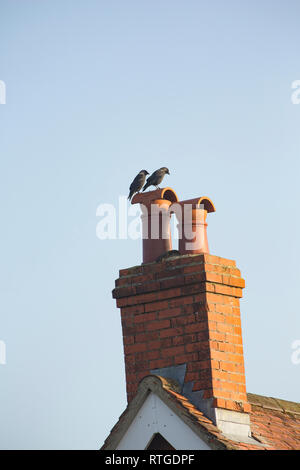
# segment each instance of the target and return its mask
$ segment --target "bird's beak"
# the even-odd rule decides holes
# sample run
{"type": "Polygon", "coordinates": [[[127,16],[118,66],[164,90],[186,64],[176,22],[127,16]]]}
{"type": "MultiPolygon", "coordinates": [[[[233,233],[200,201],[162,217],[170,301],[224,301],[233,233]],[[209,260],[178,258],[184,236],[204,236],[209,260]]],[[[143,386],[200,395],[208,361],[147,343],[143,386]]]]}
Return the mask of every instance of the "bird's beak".
{"type": "Polygon", "coordinates": [[[168,175],[170,175],[169,169],[167,172],[168,175]]]}

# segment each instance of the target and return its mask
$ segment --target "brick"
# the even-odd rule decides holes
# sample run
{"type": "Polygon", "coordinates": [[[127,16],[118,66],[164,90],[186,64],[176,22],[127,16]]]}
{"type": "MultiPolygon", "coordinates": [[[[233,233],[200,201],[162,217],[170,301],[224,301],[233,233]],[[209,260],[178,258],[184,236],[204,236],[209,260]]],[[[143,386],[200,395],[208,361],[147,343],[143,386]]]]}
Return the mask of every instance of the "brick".
{"type": "Polygon", "coordinates": [[[186,325],[185,325],[184,329],[185,333],[192,333],[201,331],[206,330],[208,330],[208,326],[206,322],[201,322],[197,323],[193,323],[186,325]]]}
{"type": "Polygon", "coordinates": [[[223,371],[228,371],[235,372],[235,364],[230,362],[229,362],[220,361],[220,369],[225,370],[223,371]]]}
{"type": "Polygon", "coordinates": [[[216,304],[215,307],[217,313],[221,313],[224,314],[229,315],[233,313],[233,307],[230,305],[216,304]]]}
{"type": "Polygon", "coordinates": [[[212,373],[212,377],[215,379],[221,380],[222,381],[227,382],[229,378],[227,373],[222,370],[213,370],[212,373]]]}
{"type": "Polygon", "coordinates": [[[178,307],[187,304],[192,304],[194,300],[193,296],[181,296],[181,297],[169,300],[169,304],[170,308],[178,307]]]}
{"type": "Polygon", "coordinates": [[[226,340],[226,334],[224,333],[219,332],[215,331],[209,331],[209,336],[212,341],[214,341],[214,340],[218,342],[225,342],[226,340]]]}
{"type": "Polygon", "coordinates": [[[202,361],[197,360],[189,363],[187,367],[187,369],[190,373],[191,372],[201,371],[201,375],[203,370],[210,370],[211,368],[211,363],[210,359],[205,359],[207,360],[200,360],[202,361]]]}
{"type": "Polygon", "coordinates": [[[161,289],[166,289],[175,287],[179,286],[184,285],[184,277],[182,276],[178,277],[176,277],[162,280],[159,283],[161,289]]]}
{"type": "Polygon", "coordinates": [[[184,269],[181,267],[174,268],[170,269],[170,267],[166,267],[165,269],[163,268],[159,271],[155,273],[155,279],[160,280],[171,278],[178,277],[182,276],[184,273],[184,269]]]}
{"type": "Polygon", "coordinates": [[[217,325],[216,329],[218,332],[227,333],[234,333],[234,327],[231,325],[226,324],[228,323],[217,323],[217,325]]]}
{"type": "MultiPolygon", "coordinates": [[[[234,353],[235,351],[235,345],[233,344],[223,342],[218,344],[218,348],[220,351],[224,351],[228,353],[234,353]]],[[[230,360],[227,353],[228,362],[230,360]]]]}
{"type": "Polygon", "coordinates": [[[160,337],[163,338],[169,337],[172,336],[178,336],[182,335],[183,331],[183,328],[167,328],[169,329],[165,329],[160,332],[160,337]]]}
{"type": "Polygon", "coordinates": [[[134,338],[136,343],[143,342],[145,342],[158,339],[159,337],[159,331],[152,331],[154,332],[149,332],[137,334],[134,338]]]}
{"type": "Polygon", "coordinates": [[[151,350],[153,351],[149,351],[145,353],[145,355],[147,359],[147,360],[151,360],[160,358],[160,350],[151,350]]]}
{"type": "Polygon", "coordinates": [[[225,321],[226,323],[234,326],[239,327],[241,326],[241,321],[240,317],[235,316],[231,315],[226,315],[225,317],[225,321]]]}
{"type": "Polygon", "coordinates": [[[204,265],[194,264],[189,266],[184,266],[182,269],[184,274],[196,273],[200,273],[204,272],[204,265]]]}
{"type": "Polygon", "coordinates": [[[177,346],[175,347],[167,348],[162,350],[161,353],[162,358],[179,355],[184,353],[184,347],[182,346],[177,346]]]}
{"type": "Polygon", "coordinates": [[[137,343],[139,344],[128,345],[124,345],[124,348],[125,354],[129,354],[137,352],[144,351],[146,350],[146,344],[142,343],[137,343]]]}
{"type": "Polygon", "coordinates": [[[220,369],[220,361],[219,361],[212,359],[211,362],[211,367],[212,369],[216,369],[216,370],[220,369]]]}
{"type": "Polygon", "coordinates": [[[239,277],[231,276],[232,275],[223,274],[222,277],[222,283],[225,284],[235,287],[242,288],[246,287],[245,286],[245,280],[239,277]]]}
{"type": "Polygon", "coordinates": [[[217,284],[215,284],[214,287],[214,291],[216,294],[220,294],[235,297],[242,297],[242,289],[225,285],[217,284]]]}
{"type": "Polygon", "coordinates": [[[201,363],[205,362],[203,361],[195,360],[197,361],[189,362],[187,365],[187,371],[190,372],[195,372],[200,370],[201,368],[201,363]]]}
{"type": "Polygon", "coordinates": [[[220,361],[226,361],[227,357],[227,354],[224,352],[216,350],[211,350],[210,353],[211,358],[220,361]]]}
{"type": "Polygon", "coordinates": [[[220,313],[211,312],[207,312],[207,317],[209,321],[213,321],[217,323],[224,323],[226,318],[224,314],[220,313]]]}
{"type": "Polygon", "coordinates": [[[155,311],[155,313],[152,312],[147,314],[145,313],[138,315],[135,316],[134,321],[136,323],[147,322],[151,321],[156,320],[157,316],[155,311]]]}
{"type": "Polygon", "coordinates": [[[118,285],[131,284],[144,284],[148,282],[154,281],[154,275],[152,274],[144,275],[146,274],[138,274],[140,275],[136,275],[128,276],[124,278],[119,278],[118,282],[119,281],[118,285]]]}
{"type": "Polygon", "coordinates": [[[113,289],[113,297],[117,299],[124,298],[130,298],[136,294],[136,290],[135,286],[133,286],[129,285],[131,286],[119,287],[113,289]]]}
{"type": "Polygon", "coordinates": [[[191,304],[185,304],[180,307],[181,312],[184,317],[188,315],[196,313],[198,310],[198,304],[193,303],[191,304]]]}
{"type": "Polygon", "coordinates": [[[205,263],[220,265],[231,267],[236,267],[236,262],[233,260],[231,260],[213,255],[207,254],[206,253],[202,256],[204,256],[204,259],[205,263]]]}
{"type": "Polygon", "coordinates": [[[173,318],[171,319],[171,323],[173,327],[183,326],[189,324],[194,324],[195,322],[195,315],[193,314],[189,315],[183,315],[179,317],[173,318]]]}
{"type": "Polygon", "coordinates": [[[159,312],[158,313],[158,318],[160,319],[167,318],[172,317],[170,318],[176,317],[180,315],[181,315],[181,311],[180,307],[176,307],[178,308],[168,309],[166,309],[159,312]]]}
{"type": "Polygon", "coordinates": [[[159,311],[170,308],[169,307],[169,301],[168,300],[162,301],[153,302],[145,304],[145,312],[158,311],[159,311]]]}
{"type": "Polygon", "coordinates": [[[129,307],[124,307],[121,309],[121,313],[122,317],[125,317],[132,314],[140,314],[144,312],[145,307],[142,303],[141,305],[137,305],[129,307]]]}
{"type": "MultiPolygon", "coordinates": [[[[231,304],[231,300],[233,300],[227,296],[210,292],[207,292],[206,296],[208,304],[209,303],[226,305],[231,304]]],[[[216,310],[219,311],[217,306],[216,305],[216,310]]]]}
{"type": "Polygon", "coordinates": [[[237,306],[233,306],[232,309],[232,315],[239,317],[240,317],[240,308],[238,304],[237,306]]]}
{"type": "Polygon", "coordinates": [[[205,276],[206,281],[214,283],[222,283],[223,281],[223,276],[221,274],[209,272],[207,272],[206,271],[205,276]]]}
{"type": "Polygon", "coordinates": [[[159,341],[161,341],[161,350],[165,350],[163,349],[171,347],[173,346],[172,337],[166,337],[168,338],[163,338],[159,341]]]}
{"type": "Polygon", "coordinates": [[[232,410],[235,411],[242,411],[242,407],[240,403],[234,401],[230,401],[226,400],[226,409],[232,410]]]}
{"type": "Polygon", "coordinates": [[[206,276],[205,272],[199,272],[192,271],[194,272],[188,273],[185,272],[184,281],[184,282],[186,285],[193,284],[200,284],[206,281],[206,276]]]}
{"type": "Polygon", "coordinates": [[[140,294],[159,291],[160,287],[160,283],[157,281],[150,281],[152,282],[133,285],[131,286],[135,288],[135,290],[136,294],[140,294]]]}
{"type": "Polygon", "coordinates": [[[144,371],[148,369],[149,361],[141,361],[135,365],[135,367],[134,371],[137,373],[142,372],[140,371],[144,371]]]}
{"type": "Polygon", "coordinates": [[[205,341],[209,339],[209,333],[208,328],[207,330],[199,332],[197,335],[197,339],[200,341],[205,341]]]}
{"type": "Polygon", "coordinates": [[[226,341],[233,344],[242,345],[242,337],[239,335],[235,335],[228,333],[226,333],[226,341]]]}
{"type": "Polygon", "coordinates": [[[184,336],[181,335],[181,336],[172,337],[172,345],[176,346],[181,345],[185,344],[184,343],[184,336]]]}
{"type": "Polygon", "coordinates": [[[161,349],[161,347],[162,345],[160,340],[154,340],[156,341],[151,341],[147,343],[147,346],[149,350],[161,349]]]}
{"type": "Polygon", "coordinates": [[[207,298],[207,294],[205,293],[198,293],[194,295],[193,300],[194,303],[200,303],[206,306],[208,303],[207,298]]]}
{"type": "Polygon", "coordinates": [[[243,363],[241,364],[236,364],[235,362],[235,372],[243,375],[245,374],[245,368],[243,363]]]}
{"type": "Polygon", "coordinates": [[[176,364],[183,364],[191,362],[198,360],[198,354],[196,353],[184,353],[186,354],[177,355],[175,359],[176,359],[176,364]]]}
{"type": "Polygon", "coordinates": [[[121,299],[117,298],[119,299],[116,299],[116,303],[118,308],[120,308],[124,307],[128,305],[128,301],[127,298],[121,299]]]}
{"type": "Polygon", "coordinates": [[[143,272],[143,267],[141,266],[137,266],[129,268],[119,270],[119,277],[132,275],[134,274],[138,274],[143,272]]]}
{"type": "MultiPolygon", "coordinates": [[[[228,361],[233,363],[237,365],[242,365],[244,362],[243,355],[233,354],[235,353],[228,352],[227,355],[227,359],[228,361]]],[[[231,346],[234,348],[234,345],[231,346]]]]}
{"type": "Polygon", "coordinates": [[[143,323],[140,324],[131,326],[123,326],[122,328],[123,332],[123,336],[136,335],[134,334],[140,333],[145,331],[145,327],[143,323]]]}
{"type": "Polygon", "coordinates": [[[186,344],[185,348],[186,352],[207,351],[209,350],[209,347],[208,342],[193,342],[195,343],[186,344]]]}
{"type": "Polygon", "coordinates": [[[181,287],[180,292],[182,295],[197,294],[203,292],[207,289],[207,283],[206,285],[203,283],[198,283],[196,284],[190,284],[186,285],[183,287],[181,287]]]}
{"type": "Polygon", "coordinates": [[[164,328],[169,328],[170,326],[170,321],[165,319],[165,320],[154,321],[154,322],[148,324],[147,326],[147,330],[151,331],[154,330],[160,330],[164,328]]]}
{"type": "Polygon", "coordinates": [[[246,389],[244,389],[245,381],[245,376],[244,374],[240,374],[236,373],[235,375],[234,373],[235,379],[235,380],[237,383],[242,385],[241,389],[240,387],[239,390],[240,391],[246,391],[246,389]]]}
{"type": "Polygon", "coordinates": [[[137,377],[136,373],[129,373],[131,374],[127,374],[126,380],[127,378],[127,383],[135,383],[137,379],[137,377]]]}
{"type": "Polygon", "coordinates": [[[181,289],[179,288],[171,288],[171,289],[160,291],[156,294],[157,296],[156,298],[160,300],[160,299],[162,300],[168,298],[173,298],[177,297],[181,295],[181,289]]]}
{"type": "Polygon", "coordinates": [[[212,407],[217,408],[226,408],[226,400],[221,398],[215,398],[212,403],[212,407]]]}
{"type": "Polygon", "coordinates": [[[196,342],[197,342],[197,334],[185,334],[179,337],[173,338],[173,342],[181,340],[180,344],[192,344],[196,342]]]}
{"type": "Polygon", "coordinates": [[[198,351],[198,356],[197,360],[206,360],[210,358],[210,354],[209,350],[205,350],[207,349],[200,351],[198,351]]]}

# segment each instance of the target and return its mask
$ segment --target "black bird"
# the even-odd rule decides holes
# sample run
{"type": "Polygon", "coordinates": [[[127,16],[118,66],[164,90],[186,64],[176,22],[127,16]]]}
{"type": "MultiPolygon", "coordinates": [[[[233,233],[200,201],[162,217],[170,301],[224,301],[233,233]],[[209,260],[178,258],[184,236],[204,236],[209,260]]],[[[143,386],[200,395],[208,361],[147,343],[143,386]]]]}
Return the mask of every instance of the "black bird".
{"type": "Polygon", "coordinates": [[[138,174],[134,179],[130,186],[129,190],[130,192],[129,193],[128,200],[132,200],[131,199],[135,193],[140,191],[142,188],[144,184],[146,179],[146,175],[150,175],[149,174],[146,170],[141,170],[138,174]]]}
{"type": "Polygon", "coordinates": [[[147,178],[147,181],[143,189],[144,192],[148,187],[153,186],[159,187],[158,185],[161,183],[165,175],[166,174],[170,175],[169,170],[168,168],[164,167],[161,168],[157,170],[147,178]]]}

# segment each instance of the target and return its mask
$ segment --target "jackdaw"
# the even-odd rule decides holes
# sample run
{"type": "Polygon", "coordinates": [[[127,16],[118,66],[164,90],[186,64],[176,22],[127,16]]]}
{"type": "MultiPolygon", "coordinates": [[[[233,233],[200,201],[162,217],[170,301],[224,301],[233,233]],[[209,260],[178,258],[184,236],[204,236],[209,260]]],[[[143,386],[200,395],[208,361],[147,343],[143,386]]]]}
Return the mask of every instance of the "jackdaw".
{"type": "Polygon", "coordinates": [[[166,174],[170,175],[169,170],[168,168],[164,167],[161,168],[157,170],[147,178],[147,181],[143,189],[144,192],[148,187],[152,186],[156,186],[156,188],[159,188],[159,186],[158,186],[162,181],[165,175],[166,174]]]}
{"type": "Polygon", "coordinates": [[[141,170],[138,174],[134,179],[130,186],[129,190],[130,192],[129,193],[128,200],[132,200],[131,199],[135,193],[139,192],[142,188],[145,182],[146,176],[146,175],[150,175],[149,174],[146,170],[141,170]]]}

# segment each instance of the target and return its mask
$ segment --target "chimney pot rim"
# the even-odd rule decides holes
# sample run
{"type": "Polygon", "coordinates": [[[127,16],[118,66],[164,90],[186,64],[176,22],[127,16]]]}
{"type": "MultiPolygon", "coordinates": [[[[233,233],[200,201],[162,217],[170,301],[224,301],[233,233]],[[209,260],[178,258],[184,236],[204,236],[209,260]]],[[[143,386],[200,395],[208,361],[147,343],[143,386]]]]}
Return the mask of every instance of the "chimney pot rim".
{"type": "Polygon", "coordinates": [[[209,213],[215,212],[216,210],[214,205],[211,199],[205,196],[200,196],[202,197],[198,197],[191,199],[178,202],[179,204],[183,206],[187,204],[193,205],[193,209],[201,209],[200,205],[203,205],[205,210],[209,213]]]}
{"type": "Polygon", "coordinates": [[[155,204],[156,199],[157,200],[164,200],[169,201],[172,203],[177,203],[179,202],[178,197],[175,191],[170,187],[166,187],[164,188],[160,188],[153,191],[149,191],[145,193],[137,193],[132,199],[131,204],[135,204],[139,203],[141,204],[148,205],[155,204]]]}

